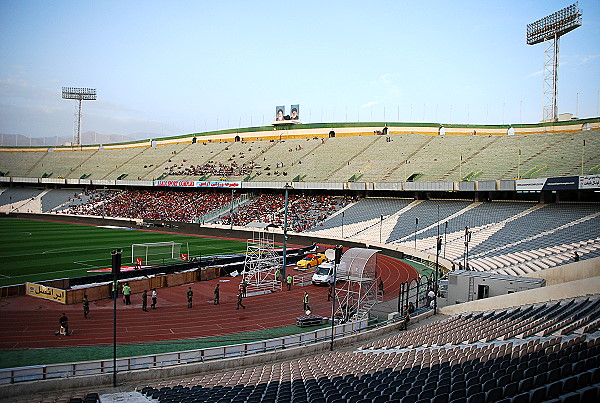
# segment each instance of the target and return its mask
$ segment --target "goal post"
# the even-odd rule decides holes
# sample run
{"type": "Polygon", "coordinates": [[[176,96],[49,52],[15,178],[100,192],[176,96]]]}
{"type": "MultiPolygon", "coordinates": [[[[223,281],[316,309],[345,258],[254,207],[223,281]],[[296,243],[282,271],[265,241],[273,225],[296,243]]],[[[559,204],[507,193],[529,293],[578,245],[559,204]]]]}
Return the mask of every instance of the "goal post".
{"type": "Polygon", "coordinates": [[[186,260],[189,255],[189,250],[186,254],[182,255],[182,243],[171,241],[166,242],[157,242],[151,243],[131,244],[131,254],[132,258],[131,263],[139,266],[165,263],[175,261],[186,260]]]}

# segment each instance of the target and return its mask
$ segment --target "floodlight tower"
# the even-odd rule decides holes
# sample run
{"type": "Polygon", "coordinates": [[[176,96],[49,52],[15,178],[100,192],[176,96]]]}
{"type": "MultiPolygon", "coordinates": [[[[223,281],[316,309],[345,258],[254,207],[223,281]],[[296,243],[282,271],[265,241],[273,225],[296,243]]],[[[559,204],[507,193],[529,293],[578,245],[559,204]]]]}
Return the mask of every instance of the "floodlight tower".
{"type": "Polygon", "coordinates": [[[559,58],[559,40],[561,36],[581,26],[582,22],[582,14],[577,2],[548,16],[527,25],[527,44],[532,45],[543,42],[545,43],[543,81],[543,121],[556,121],[558,117],[557,96],[557,81],[559,58]]]}
{"type": "Polygon", "coordinates": [[[78,105],[78,109],[76,115],[76,129],[77,133],[76,144],[81,146],[81,126],[82,104],[82,100],[96,100],[96,89],[86,88],[62,87],[62,99],[74,99],[79,101],[78,105]]]}

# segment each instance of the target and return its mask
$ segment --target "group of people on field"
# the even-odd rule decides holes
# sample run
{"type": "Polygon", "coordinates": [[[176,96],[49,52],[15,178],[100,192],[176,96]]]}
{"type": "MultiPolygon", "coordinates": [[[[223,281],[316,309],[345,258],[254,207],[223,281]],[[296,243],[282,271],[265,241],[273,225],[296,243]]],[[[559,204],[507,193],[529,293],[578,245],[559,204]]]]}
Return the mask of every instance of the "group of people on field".
{"type": "MultiPolygon", "coordinates": [[[[242,279],[238,288],[236,310],[247,308],[243,303],[243,299],[247,297],[247,293],[248,283],[246,279],[242,279]]],[[[132,292],[131,287],[127,281],[120,286],[124,305],[131,305],[131,296],[132,292]]],[[[54,333],[57,335],[70,335],[69,331],[68,318],[64,312],[59,319],[60,329],[54,333]]],[[[276,272],[276,278],[284,283],[288,291],[292,289],[293,277],[289,274],[283,278],[279,268],[276,272]]],[[[148,312],[148,290],[145,289],[141,295],[142,311],[148,312]]],[[[84,318],[88,318],[90,307],[88,296],[85,294],[82,302],[84,318]]],[[[186,291],[187,303],[187,308],[192,308],[194,292],[190,285],[186,291]]],[[[220,305],[220,283],[217,283],[213,292],[214,293],[213,304],[220,305]]],[[[156,309],[158,295],[157,294],[156,288],[152,288],[150,296],[152,302],[150,306],[152,309],[156,309]]],[[[310,313],[309,298],[308,292],[305,292],[303,298],[303,310],[306,314],[310,313]]],[[[110,294],[110,298],[118,298],[117,286],[117,282],[111,282],[110,294]]],[[[328,300],[332,297],[330,288],[328,295],[328,300]]]]}

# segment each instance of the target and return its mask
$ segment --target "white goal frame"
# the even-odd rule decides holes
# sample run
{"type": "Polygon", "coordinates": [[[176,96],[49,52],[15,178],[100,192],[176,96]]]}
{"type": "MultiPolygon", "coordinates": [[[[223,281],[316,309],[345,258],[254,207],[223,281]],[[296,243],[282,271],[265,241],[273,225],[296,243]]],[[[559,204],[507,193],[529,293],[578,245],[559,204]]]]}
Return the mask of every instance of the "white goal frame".
{"type": "MultiPolygon", "coordinates": [[[[136,265],[136,258],[142,258],[144,266],[156,262],[152,260],[152,254],[149,261],[149,251],[153,248],[163,248],[163,250],[170,247],[170,259],[175,260],[179,260],[181,255],[181,248],[184,243],[172,241],[168,241],[164,242],[155,242],[151,243],[131,244],[131,263],[136,265]],[[143,255],[138,254],[137,256],[135,253],[135,248],[144,248],[145,250],[143,255]]],[[[189,255],[189,244],[188,246],[188,257],[189,255]]],[[[165,255],[167,258],[168,256],[166,253],[165,255]]],[[[159,257],[154,259],[160,259],[159,257]]]]}

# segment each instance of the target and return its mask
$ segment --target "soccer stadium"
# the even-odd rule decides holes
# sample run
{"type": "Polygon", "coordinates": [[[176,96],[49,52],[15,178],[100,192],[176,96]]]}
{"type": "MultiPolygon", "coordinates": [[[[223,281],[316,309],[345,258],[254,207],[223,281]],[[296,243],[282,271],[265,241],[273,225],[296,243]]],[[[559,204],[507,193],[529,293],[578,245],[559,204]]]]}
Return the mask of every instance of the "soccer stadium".
{"type": "MultiPolygon", "coordinates": [[[[0,145],[0,314],[5,323],[0,345],[0,402],[347,402],[478,403],[594,402],[600,400],[600,118],[556,114],[531,123],[481,124],[391,120],[302,122],[306,108],[276,106],[272,122],[127,141],[82,144],[80,133],[82,100],[95,100],[95,89],[63,87],[63,99],[79,100],[74,141],[62,144],[0,145]]],[[[553,40],[582,25],[577,3],[550,16],[564,24],[553,40]]],[[[548,27],[539,19],[530,30],[548,27]]]]}

